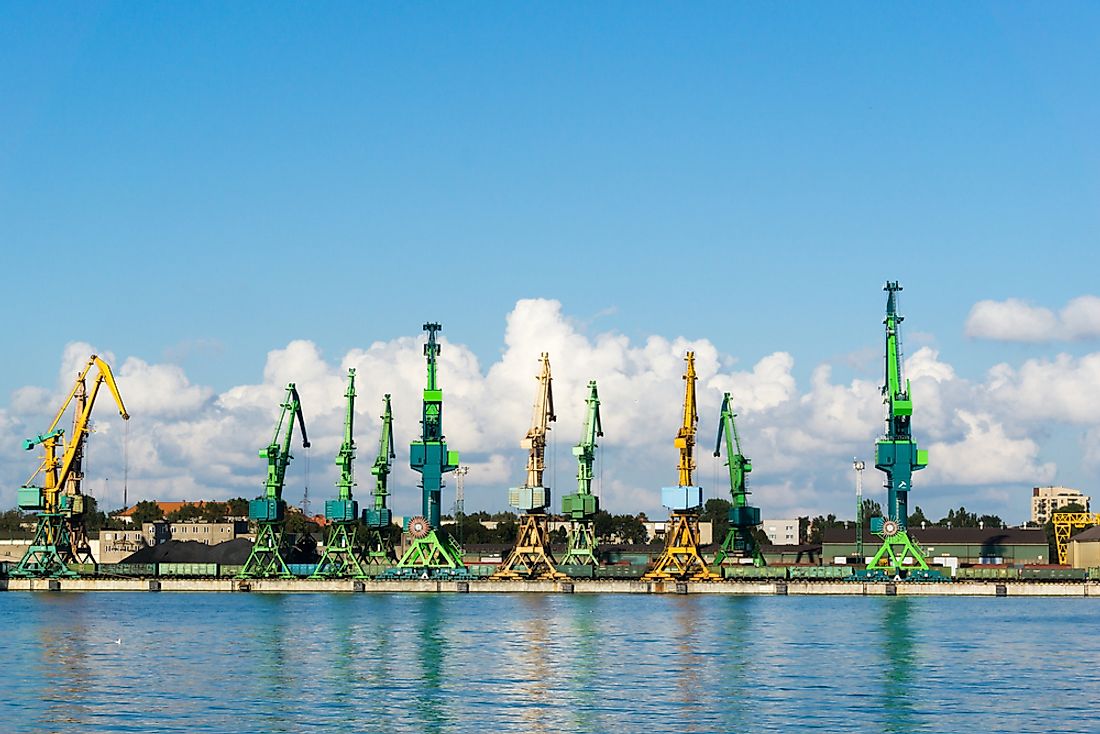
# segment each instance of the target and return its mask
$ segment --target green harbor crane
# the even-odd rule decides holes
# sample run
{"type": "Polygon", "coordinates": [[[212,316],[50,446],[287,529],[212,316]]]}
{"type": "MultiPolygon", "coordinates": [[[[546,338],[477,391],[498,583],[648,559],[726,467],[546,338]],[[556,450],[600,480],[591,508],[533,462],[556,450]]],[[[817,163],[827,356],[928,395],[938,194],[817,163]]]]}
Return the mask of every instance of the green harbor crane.
{"type": "Polygon", "coordinates": [[[90,416],[101,385],[107,383],[123,421],[129,419],[109,365],[93,354],[78,376],[73,387],[47,431],[23,442],[24,449],[32,450],[37,446],[43,446],[44,458],[38,469],[17,492],[17,502],[20,509],[37,513],[35,535],[23,557],[10,573],[17,577],[48,578],[73,577],[79,574],[69,566],[93,562],[85,522],[86,501],[82,492],[83,464],[86,438],[92,431],[90,416]],[[64,429],[57,428],[70,405],[74,406],[73,428],[68,443],[64,441],[64,429]],[[89,374],[94,367],[97,371],[90,390],[87,384],[89,374]],[[42,486],[32,484],[40,475],[42,486]]]}
{"type": "Polygon", "coordinates": [[[722,444],[725,436],[726,453],[730,479],[731,505],[728,516],[730,527],[715,558],[715,564],[739,563],[741,559],[751,559],[755,566],[765,565],[763,556],[753,534],[754,529],[761,523],[759,508],[748,504],[747,476],[752,470],[751,460],[743,455],[729,392],[724,395],[721,409],[714,457],[720,457],[722,444]]]}
{"type": "Polygon", "coordinates": [[[356,450],[353,435],[356,369],[349,367],[343,441],[334,461],[340,468],[340,474],[336,484],[339,498],[325,501],[325,516],[330,526],[322,556],[312,577],[319,578],[364,578],[366,574],[358,557],[359,545],[357,537],[358,503],[353,497],[352,489],[355,485],[353,467],[356,450]]]}
{"type": "Polygon", "coordinates": [[[395,456],[393,445],[391,394],[384,394],[384,411],[381,417],[381,429],[378,453],[371,471],[375,479],[375,488],[373,494],[373,507],[363,510],[363,519],[368,531],[368,536],[366,560],[368,564],[375,566],[387,566],[395,559],[389,532],[392,522],[392,511],[387,507],[388,487],[388,479],[395,456]]]}
{"type": "Polygon", "coordinates": [[[594,527],[594,518],[599,509],[599,499],[592,493],[593,469],[597,445],[596,439],[603,436],[599,399],[596,381],[589,381],[588,386],[587,409],[580,441],[572,450],[578,461],[578,493],[562,496],[562,514],[570,520],[567,551],[562,561],[562,566],[583,566],[598,567],[597,542],[594,527]]]}
{"type": "Polygon", "coordinates": [[[308,449],[310,445],[308,440],[298,392],[294,383],[289,382],[271,443],[259,451],[259,457],[267,459],[268,469],[264,496],[249,501],[249,519],[257,523],[256,539],[249,557],[239,574],[239,578],[264,578],[277,577],[288,578],[292,576],[284,557],[285,545],[286,503],[282,497],[286,471],[293,457],[290,452],[295,418],[300,426],[303,447],[308,449]]]}
{"type": "Polygon", "coordinates": [[[907,498],[910,490],[913,472],[925,468],[928,463],[928,451],[918,449],[911,433],[911,419],[913,412],[909,381],[903,377],[900,324],[903,319],[897,312],[897,295],[902,289],[898,282],[886,282],[884,290],[888,293],[885,323],[886,344],[885,355],[885,382],[882,391],[886,408],[886,434],[876,441],[876,468],[886,474],[887,501],[884,517],[873,517],[870,522],[871,532],[882,537],[882,545],[868,566],[869,572],[891,575],[896,578],[927,575],[929,569],[924,555],[910,537],[907,530],[908,507],[907,498]],[[908,556],[921,573],[910,573],[911,565],[905,565],[908,556]]]}
{"type": "Polygon", "coordinates": [[[540,359],[540,372],[536,377],[538,383],[531,427],[520,445],[529,450],[526,481],[523,486],[509,489],[509,505],[524,512],[519,517],[516,544],[493,578],[558,579],[566,577],[558,570],[550,548],[546,508],[550,503],[550,490],[544,483],[545,451],[550,423],[556,421],[553,401],[551,369],[548,353],[542,353],[540,359]]]}
{"type": "Polygon", "coordinates": [[[459,453],[448,449],[442,428],[443,406],[443,391],[439,388],[437,376],[437,358],[441,350],[435,335],[443,328],[439,323],[425,323],[422,329],[429,334],[423,351],[427,362],[427,382],[423,393],[421,437],[410,445],[410,468],[421,474],[422,514],[408,519],[404,528],[412,541],[396,565],[403,569],[421,569],[428,575],[435,569],[447,569],[452,573],[466,573],[462,550],[452,536],[441,527],[440,501],[444,474],[455,470],[459,463],[459,453]]]}

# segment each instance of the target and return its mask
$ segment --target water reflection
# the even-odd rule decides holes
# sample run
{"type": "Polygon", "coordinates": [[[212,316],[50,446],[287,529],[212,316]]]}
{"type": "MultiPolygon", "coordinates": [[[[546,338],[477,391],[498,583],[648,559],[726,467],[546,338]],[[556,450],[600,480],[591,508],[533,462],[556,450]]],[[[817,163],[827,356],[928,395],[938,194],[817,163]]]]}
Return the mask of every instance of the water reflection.
{"type": "Polygon", "coordinates": [[[44,595],[44,603],[50,607],[38,620],[37,629],[39,679],[42,683],[44,708],[40,720],[50,730],[63,725],[88,725],[89,713],[86,704],[90,688],[94,685],[94,679],[89,667],[89,626],[87,616],[87,594],[54,594],[44,595]]]}
{"type": "Polygon", "coordinates": [[[882,700],[884,717],[883,730],[889,734],[909,734],[917,729],[918,724],[914,702],[920,700],[919,683],[914,673],[916,662],[914,643],[916,621],[914,607],[918,601],[909,597],[901,596],[882,600],[884,608],[881,618],[880,631],[883,661],[882,700]]]}
{"type": "Polygon", "coordinates": [[[443,725],[446,721],[444,702],[445,691],[443,667],[448,651],[446,620],[443,597],[439,595],[425,595],[418,598],[420,612],[418,621],[416,655],[420,670],[420,684],[416,690],[416,711],[423,731],[431,733],[443,731],[443,725]]]}
{"type": "Polygon", "coordinates": [[[603,636],[598,616],[599,597],[595,595],[576,596],[565,609],[568,619],[561,634],[565,642],[564,664],[568,671],[568,696],[572,730],[582,732],[603,732],[602,719],[598,708],[599,698],[597,694],[601,681],[601,668],[599,663],[602,652],[600,643],[603,636]]]}
{"type": "Polygon", "coordinates": [[[754,614],[763,612],[752,597],[727,597],[715,601],[721,605],[716,644],[718,648],[715,653],[719,679],[717,689],[722,695],[714,702],[718,709],[719,719],[725,731],[743,731],[749,723],[747,717],[751,701],[755,696],[754,683],[756,676],[752,660],[760,651],[760,638],[752,626],[760,621],[754,619],[754,614]]]}

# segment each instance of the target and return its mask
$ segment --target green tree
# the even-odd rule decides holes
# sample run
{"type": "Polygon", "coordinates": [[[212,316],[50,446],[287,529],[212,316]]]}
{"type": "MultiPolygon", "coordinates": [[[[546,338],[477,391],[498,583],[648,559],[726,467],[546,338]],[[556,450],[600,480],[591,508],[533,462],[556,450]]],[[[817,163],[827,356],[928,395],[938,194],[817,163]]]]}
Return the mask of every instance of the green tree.
{"type": "Polygon", "coordinates": [[[983,526],[986,528],[1001,528],[1005,526],[1005,523],[1001,517],[997,515],[986,514],[979,516],[978,520],[979,526],[983,526]]]}
{"type": "Polygon", "coordinates": [[[144,500],[137,503],[131,516],[134,527],[140,527],[145,523],[164,519],[164,512],[156,502],[144,500]]]}
{"type": "Polygon", "coordinates": [[[171,523],[180,522],[188,522],[200,519],[203,515],[203,511],[201,506],[190,503],[186,503],[179,508],[168,514],[166,520],[171,523]]]}
{"type": "Polygon", "coordinates": [[[228,516],[239,518],[248,518],[248,500],[239,497],[228,500],[226,503],[228,516]]]}
{"type": "Polygon", "coordinates": [[[916,506],[914,512],[908,516],[908,525],[911,527],[920,527],[922,523],[928,523],[930,522],[924,513],[920,506],[916,506]]]}
{"type": "Polygon", "coordinates": [[[712,537],[714,542],[719,543],[723,542],[729,530],[729,511],[731,507],[731,502],[725,499],[717,498],[707,499],[700,516],[700,520],[712,523],[712,537]]]}
{"type": "Polygon", "coordinates": [[[813,544],[821,544],[823,541],[823,533],[827,529],[848,527],[849,522],[840,520],[832,513],[826,516],[818,516],[812,519],[809,532],[808,543],[813,544]]]}
{"type": "Polygon", "coordinates": [[[960,506],[959,510],[949,510],[948,514],[937,523],[937,525],[955,528],[962,527],[970,527],[974,528],[978,527],[979,518],[975,513],[967,511],[964,507],[960,506]]]}
{"type": "Polygon", "coordinates": [[[870,499],[862,499],[862,520],[865,527],[869,525],[870,518],[884,516],[880,503],[878,501],[870,499]]]}
{"type": "Polygon", "coordinates": [[[229,513],[229,508],[228,503],[222,502],[205,502],[201,507],[201,519],[207,522],[216,523],[224,522],[229,513]]]}

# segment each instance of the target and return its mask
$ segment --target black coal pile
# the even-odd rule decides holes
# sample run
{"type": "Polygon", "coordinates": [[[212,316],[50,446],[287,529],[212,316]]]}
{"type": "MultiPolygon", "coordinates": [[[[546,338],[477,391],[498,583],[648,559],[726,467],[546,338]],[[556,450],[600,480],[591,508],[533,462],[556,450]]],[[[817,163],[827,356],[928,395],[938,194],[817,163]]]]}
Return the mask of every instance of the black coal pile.
{"type": "Polygon", "coordinates": [[[124,559],[121,563],[215,563],[227,565],[243,565],[247,560],[252,548],[252,542],[243,537],[215,545],[209,545],[193,541],[178,541],[172,540],[153,546],[143,548],[124,559]]]}

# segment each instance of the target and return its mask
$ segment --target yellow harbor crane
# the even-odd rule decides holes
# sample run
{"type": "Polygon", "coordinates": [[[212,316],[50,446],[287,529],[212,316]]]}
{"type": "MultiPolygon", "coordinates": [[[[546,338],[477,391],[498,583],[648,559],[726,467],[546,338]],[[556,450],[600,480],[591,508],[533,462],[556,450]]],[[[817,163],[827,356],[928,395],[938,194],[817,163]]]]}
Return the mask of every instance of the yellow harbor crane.
{"type": "Polygon", "coordinates": [[[696,467],[693,454],[698,420],[696,397],[696,375],[694,363],[694,352],[686,352],[685,389],[682,423],[673,444],[679,451],[678,486],[662,488],[662,502],[670,511],[663,552],[652,568],[643,578],[647,580],[704,580],[718,578],[709,569],[699,551],[699,513],[702,503],[702,488],[693,484],[693,473],[696,467]]]}
{"type": "Polygon", "coordinates": [[[557,568],[549,547],[547,506],[550,502],[550,490],[544,486],[545,450],[550,423],[555,421],[550,363],[548,353],[541,353],[540,370],[531,427],[526,436],[521,442],[521,447],[529,450],[525,486],[509,489],[509,505],[524,512],[520,517],[516,545],[493,578],[532,578],[553,579],[566,577],[557,568]]]}
{"type": "Polygon", "coordinates": [[[1051,517],[1054,528],[1058,564],[1065,566],[1068,562],[1068,545],[1070,536],[1073,529],[1080,529],[1092,525],[1100,525],[1100,513],[1082,512],[1054,512],[1051,517]]]}
{"type": "Polygon", "coordinates": [[[26,577],[59,577],[77,575],[68,564],[93,563],[85,523],[85,500],[81,490],[85,441],[91,431],[90,416],[101,385],[106,383],[124,420],[129,419],[109,364],[93,354],[78,376],[74,385],[46,432],[25,440],[22,444],[27,451],[42,445],[44,452],[43,460],[37,470],[18,491],[18,504],[21,510],[37,512],[36,532],[30,546],[11,575],[26,577]],[[72,433],[65,441],[64,429],[57,428],[70,406],[75,406],[72,433]],[[87,380],[94,367],[97,371],[89,390],[87,380]],[[34,484],[37,478],[42,486],[34,484]]]}

